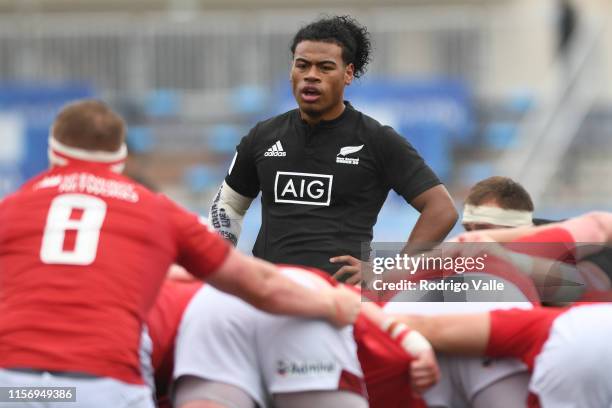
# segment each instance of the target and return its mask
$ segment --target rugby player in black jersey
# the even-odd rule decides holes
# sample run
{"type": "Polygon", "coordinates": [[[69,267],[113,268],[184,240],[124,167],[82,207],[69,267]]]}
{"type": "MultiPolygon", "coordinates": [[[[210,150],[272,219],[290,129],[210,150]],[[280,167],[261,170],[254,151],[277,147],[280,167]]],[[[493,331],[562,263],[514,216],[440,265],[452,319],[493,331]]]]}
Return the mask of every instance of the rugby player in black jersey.
{"type": "Polygon", "coordinates": [[[294,37],[291,47],[293,58],[290,76],[293,92],[298,108],[257,124],[240,143],[229,171],[211,207],[210,220],[214,228],[236,245],[240,232],[242,219],[252,200],[262,191],[262,222],[253,251],[254,255],[272,262],[298,264],[320,268],[337,277],[348,277],[347,283],[357,283],[360,279],[360,258],[367,258],[367,251],[362,252],[362,244],[370,244],[377,216],[390,190],[394,190],[419,212],[420,216],[408,239],[408,248],[416,244],[438,242],[444,238],[456,222],[457,213],[447,190],[411,145],[392,129],[361,113],[344,100],[344,88],[363,74],[370,59],[371,45],[367,29],[349,16],[325,17],[301,28],[294,37]]]}

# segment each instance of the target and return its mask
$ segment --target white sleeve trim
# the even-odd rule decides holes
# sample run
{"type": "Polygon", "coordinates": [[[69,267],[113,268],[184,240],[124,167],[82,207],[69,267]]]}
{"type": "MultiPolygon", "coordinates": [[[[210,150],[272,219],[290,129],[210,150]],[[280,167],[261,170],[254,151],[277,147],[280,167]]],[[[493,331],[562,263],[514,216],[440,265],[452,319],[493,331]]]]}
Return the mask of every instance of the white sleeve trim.
{"type": "Polygon", "coordinates": [[[392,339],[397,341],[404,333],[408,332],[401,341],[400,344],[405,351],[414,356],[416,356],[425,351],[431,350],[432,347],[428,340],[419,332],[411,329],[403,323],[399,322],[392,318],[389,318],[382,323],[381,327],[392,339]],[[391,326],[395,323],[391,331],[391,326]]]}

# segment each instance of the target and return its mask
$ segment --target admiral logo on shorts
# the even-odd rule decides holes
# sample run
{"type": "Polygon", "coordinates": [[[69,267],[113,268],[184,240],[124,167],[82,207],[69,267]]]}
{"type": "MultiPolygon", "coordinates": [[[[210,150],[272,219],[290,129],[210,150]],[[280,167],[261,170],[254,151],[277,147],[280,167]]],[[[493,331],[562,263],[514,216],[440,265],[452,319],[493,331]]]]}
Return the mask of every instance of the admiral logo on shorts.
{"type": "Polygon", "coordinates": [[[337,370],[336,363],[332,361],[313,361],[301,362],[295,361],[279,360],[277,363],[277,374],[283,377],[292,377],[299,376],[303,377],[322,376],[334,374],[337,370]]]}
{"type": "Polygon", "coordinates": [[[331,199],[331,192],[333,179],[333,175],[277,171],[274,186],[274,195],[276,203],[286,203],[310,205],[321,206],[329,206],[331,199]]]}
{"type": "Polygon", "coordinates": [[[276,143],[269,148],[267,150],[264,154],[264,156],[269,157],[271,156],[284,157],[286,156],[286,152],[284,150],[280,141],[277,141],[276,143]]]}

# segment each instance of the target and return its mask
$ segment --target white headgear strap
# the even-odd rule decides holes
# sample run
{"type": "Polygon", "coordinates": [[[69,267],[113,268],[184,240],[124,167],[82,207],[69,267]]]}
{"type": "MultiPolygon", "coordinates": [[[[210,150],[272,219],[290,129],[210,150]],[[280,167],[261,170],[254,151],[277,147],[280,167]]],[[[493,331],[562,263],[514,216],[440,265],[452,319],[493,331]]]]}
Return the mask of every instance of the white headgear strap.
{"type": "Polygon", "coordinates": [[[510,227],[516,227],[533,225],[532,219],[533,213],[529,211],[510,210],[492,206],[478,206],[466,204],[463,213],[462,223],[482,223],[510,227]]]}
{"type": "Polygon", "coordinates": [[[65,166],[71,161],[76,161],[100,163],[109,165],[112,171],[119,173],[123,171],[127,157],[127,147],[124,142],[116,152],[100,151],[92,151],[65,145],[50,135],[48,141],[48,156],[50,163],[60,166],[65,166]]]}

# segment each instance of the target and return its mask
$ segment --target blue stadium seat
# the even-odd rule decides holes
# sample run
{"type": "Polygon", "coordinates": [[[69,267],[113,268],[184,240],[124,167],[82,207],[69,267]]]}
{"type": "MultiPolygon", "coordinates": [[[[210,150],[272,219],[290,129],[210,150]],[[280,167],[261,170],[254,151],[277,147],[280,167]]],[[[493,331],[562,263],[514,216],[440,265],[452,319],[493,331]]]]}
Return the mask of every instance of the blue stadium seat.
{"type": "Polygon", "coordinates": [[[151,152],[155,147],[155,142],[152,133],[151,128],[144,126],[131,126],[128,130],[127,139],[127,143],[131,153],[140,154],[145,154],[151,152]]]}
{"type": "Polygon", "coordinates": [[[258,114],[264,112],[267,108],[269,97],[268,92],[262,87],[254,85],[246,85],[235,88],[232,92],[231,99],[232,107],[238,114],[258,114]]]}
{"type": "Polygon", "coordinates": [[[210,133],[207,139],[207,147],[212,153],[219,154],[234,154],[236,146],[239,142],[242,135],[241,129],[237,126],[230,124],[220,124],[211,128],[210,133]]]}
{"type": "Polygon", "coordinates": [[[400,129],[400,133],[406,136],[409,141],[441,179],[446,182],[450,177],[454,162],[452,153],[453,141],[448,132],[442,126],[432,123],[423,123],[418,125],[400,129]]]}
{"type": "Polygon", "coordinates": [[[220,179],[217,169],[204,165],[194,165],[186,169],[184,176],[184,182],[190,192],[195,193],[202,193],[211,188],[216,187],[220,179]]]}
{"type": "Polygon", "coordinates": [[[533,94],[531,91],[524,89],[519,89],[512,92],[506,103],[508,111],[515,113],[524,114],[533,108],[535,104],[533,94]]]}
{"type": "Polygon", "coordinates": [[[487,125],[484,133],[486,146],[489,148],[496,150],[503,150],[515,147],[516,141],[517,129],[516,124],[509,122],[492,122],[487,125]]]}
{"type": "Polygon", "coordinates": [[[0,198],[16,190],[25,180],[18,168],[12,165],[4,165],[0,163],[0,198]]]}
{"type": "Polygon", "coordinates": [[[459,176],[459,180],[465,185],[470,187],[476,183],[486,178],[493,176],[494,172],[494,168],[491,163],[483,162],[475,162],[466,164],[461,170],[461,174],[459,176]]]}
{"type": "Polygon", "coordinates": [[[153,117],[172,117],[178,115],[180,108],[180,100],[179,96],[175,91],[164,89],[159,89],[151,92],[147,97],[145,103],[145,110],[147,114],[153,117]]]}
{"type": "Polygon", "coordinates": [[[24,137],[26,149],[25,156],[18,167],[23,179],[28,179],[48,167],[47,152],[47,140],[49,133],[49,127],[58,111],[67,103],[82,98],[95,96],[94,88],[86,83],[75,81],[59,82],[13,81],[11,82],[0,82],[0,110],[7,110],[19,113],[24,118],[26,125],[24,137]]]}

